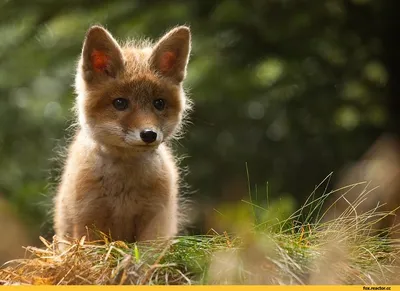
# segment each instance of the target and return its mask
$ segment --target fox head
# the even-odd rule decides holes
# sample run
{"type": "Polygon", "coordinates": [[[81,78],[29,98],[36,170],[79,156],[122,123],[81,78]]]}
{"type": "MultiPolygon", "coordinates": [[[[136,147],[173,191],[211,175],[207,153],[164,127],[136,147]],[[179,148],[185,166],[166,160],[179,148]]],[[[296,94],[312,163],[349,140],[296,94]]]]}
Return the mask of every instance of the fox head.
{"type": "Polygon", "coordinates": [[[102,145],[141,151],[153,149],[165,141],[172,138],[180,127],[185,112],[189,106],[182,85],[186,75],[186,69],[190,53],[191,37],[189,28],[185,26],[175,27],[158,40],[155,44],[130,42],[125,45],[121,46],[106,29],[100,26],[93,26],[88,31],[85,38],[77,72],[75,84],[78,97],[76,107],[81,128],[94,140],[102,145]]]}

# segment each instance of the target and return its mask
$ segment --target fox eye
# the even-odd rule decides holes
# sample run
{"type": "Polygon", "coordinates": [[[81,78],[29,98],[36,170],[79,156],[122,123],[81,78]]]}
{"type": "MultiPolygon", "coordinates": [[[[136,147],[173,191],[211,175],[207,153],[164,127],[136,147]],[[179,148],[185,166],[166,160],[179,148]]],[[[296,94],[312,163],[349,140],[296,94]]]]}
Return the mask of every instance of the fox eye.
{"type": "Polygon", "coordinates": [[[118,99],[114,99],[112,103],[115,108],[120,111],[121,111],[125,110],[128,106],[128,100],[124,98],[116,98],[118,99]]]}
{"type": "Polygon", "coordinates": [[[156,109],[160,111],[162,111],[165,107],[165,100],[163,99],[157,99],[153,101],[153,104],[156,109]]]}

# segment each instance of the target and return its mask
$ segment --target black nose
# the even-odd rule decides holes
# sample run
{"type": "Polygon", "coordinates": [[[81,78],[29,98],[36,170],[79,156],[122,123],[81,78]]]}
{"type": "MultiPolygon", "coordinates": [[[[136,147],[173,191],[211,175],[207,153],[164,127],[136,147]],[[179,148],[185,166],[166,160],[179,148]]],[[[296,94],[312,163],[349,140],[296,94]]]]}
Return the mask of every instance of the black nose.
{"type": "Polygon", "coordinates": [[[143,141],[148,144],[154,142],[157,138],[157,133],[151,130],[144,130],[140,132],[140,136],[143,141]]]}

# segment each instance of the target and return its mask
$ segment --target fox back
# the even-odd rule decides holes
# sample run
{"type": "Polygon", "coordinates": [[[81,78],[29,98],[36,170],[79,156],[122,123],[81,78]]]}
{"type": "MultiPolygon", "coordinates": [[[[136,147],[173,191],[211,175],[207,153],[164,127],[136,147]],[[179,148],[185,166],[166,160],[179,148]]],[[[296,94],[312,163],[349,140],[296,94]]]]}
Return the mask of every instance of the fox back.
{"type": "Polygon", "coordinates": [[[108,234],[113,238],[129,241],[146,240],[174,236],[178,230],[178,198],[179,172],[167,142],[175,137],[182,125],[182,120],[190,104],[184,93],[182,84],[186,75],[186,69],[190,52],[190,30],[184,26],[172,29],[154,44],[147,42],[128,42],[124,45],[120,45],[107,30],[99,26],[92,26],[87,33],[78,67],[75,84],[77,95],[75,107],[79,124],[74,140],[69,149],[62,178],[55,201],[55,229],[58,237],[78,239],[87,234],[87,229],[94,228],[108,234]]]}

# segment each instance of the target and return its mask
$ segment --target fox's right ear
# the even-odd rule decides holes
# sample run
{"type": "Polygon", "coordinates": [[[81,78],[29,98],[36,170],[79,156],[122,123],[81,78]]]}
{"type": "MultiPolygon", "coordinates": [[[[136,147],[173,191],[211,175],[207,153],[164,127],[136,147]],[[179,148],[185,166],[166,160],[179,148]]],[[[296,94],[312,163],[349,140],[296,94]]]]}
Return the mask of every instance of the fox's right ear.
{"type": "Polygon", "coordinates": [[[108,78],[115,78],[123,67],[123,57],[121,49],[117,42],[107,30],[100,26],[92,26],[87,32],[83,46],[81,60],[80,64],[84,80],[88,83],[94,83],[102,81],[108,78]]]}

